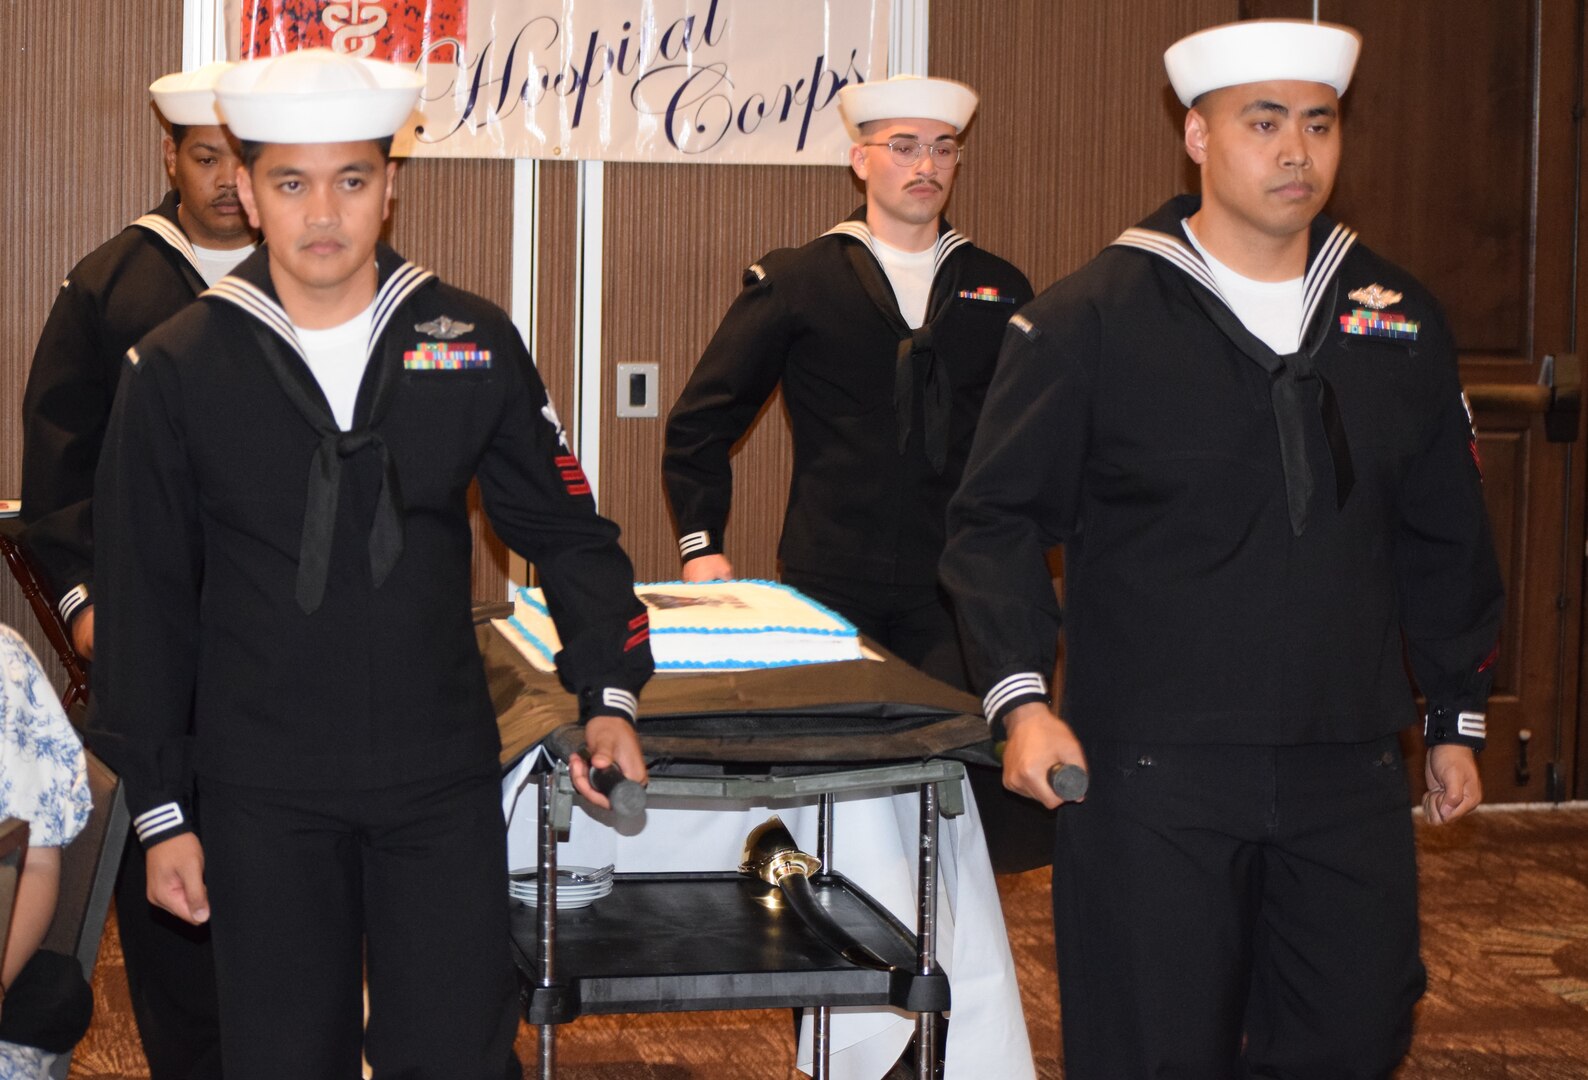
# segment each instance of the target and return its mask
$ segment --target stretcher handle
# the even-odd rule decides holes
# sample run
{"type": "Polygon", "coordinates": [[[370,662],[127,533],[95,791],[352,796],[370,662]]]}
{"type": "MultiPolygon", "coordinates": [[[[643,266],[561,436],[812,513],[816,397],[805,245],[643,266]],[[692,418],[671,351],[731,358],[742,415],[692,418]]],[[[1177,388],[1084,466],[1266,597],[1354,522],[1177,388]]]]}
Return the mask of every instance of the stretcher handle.
{"type": "Polygon", "coordinates": [[[1048,773],[1048,782],[1054,793],[1067,802],[1081,799],[1087,792],[1089,785],[1089,775],[1085,769],[1076,764],[1063,764],[1052,767],[1048,773]]]}
{"type": "Polygon", "coordinates": [[[591,768],[590,781],[595,790],[607,797],[614,812],[621,817],[631,817],[644,811],[646,804],[646,790],[642,785],[625,777],[619,766],[614,763],[598,769],[591,768]]]}

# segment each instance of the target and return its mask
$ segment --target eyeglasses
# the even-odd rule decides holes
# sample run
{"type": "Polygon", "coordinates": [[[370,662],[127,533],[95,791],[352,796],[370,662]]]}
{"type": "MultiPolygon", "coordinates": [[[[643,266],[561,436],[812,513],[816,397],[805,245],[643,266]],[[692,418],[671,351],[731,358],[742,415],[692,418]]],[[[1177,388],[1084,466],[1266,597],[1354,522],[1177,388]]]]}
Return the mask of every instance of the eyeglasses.
{"type": "Polygon", "coordinates": [[[930,153],[934,165],[940,169],[952,169],[962,160],[963,146],[957,142],[945,140],[928,144],[914,139],[896,139],[885,142],[862,143],[863,146],[887,146],[894,162],[901,167],[910,167],[919,162],[924,154],[930,153]]]}

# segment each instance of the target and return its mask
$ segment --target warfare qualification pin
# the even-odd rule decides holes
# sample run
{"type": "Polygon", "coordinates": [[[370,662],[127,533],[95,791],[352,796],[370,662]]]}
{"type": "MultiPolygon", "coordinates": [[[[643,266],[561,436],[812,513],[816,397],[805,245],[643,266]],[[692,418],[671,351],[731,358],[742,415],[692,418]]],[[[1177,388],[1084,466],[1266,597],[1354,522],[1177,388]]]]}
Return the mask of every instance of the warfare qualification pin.
{"type": "Polygon", "coordinates": [[[474,324],[456,321],[442,314],[435,319],[427,322],[415,324],[415,330],[423,334],[445,341],[453,340],[474,329],[474,324]]]}
{"type": "Polygon", "coordinates": [[[1383,287],[1375,283],[1348,293],[1348,298],[1376,311],[1381,310],[1392,304],[1400,302],[1403,298],[1403,294],[1383,287]]]}

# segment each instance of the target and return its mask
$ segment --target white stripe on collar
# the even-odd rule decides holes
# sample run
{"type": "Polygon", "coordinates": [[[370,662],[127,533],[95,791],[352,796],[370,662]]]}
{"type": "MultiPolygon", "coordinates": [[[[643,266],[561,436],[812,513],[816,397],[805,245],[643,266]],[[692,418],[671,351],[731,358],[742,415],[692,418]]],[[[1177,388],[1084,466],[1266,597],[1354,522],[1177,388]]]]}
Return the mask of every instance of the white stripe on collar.
{"type": "Polygon", "coordinates": [[[390,275],[377,294],[374,303],[374,314],[368,346],[371,355],[389,320],[410,294],[435,275],[430,271],[410,262],[406,262],[390,275]]]}
{"type": "Polygon", "coordinates": [[[953,251],[970,242],[968,238],[952,229],[940,235],[936,243],[937,252],[934,265],[934,273],[941,268],[946,259],[953,251]]]}
{"type": "MultiPolygon", "coordinates": [[[[1125,230],[1112,245],[1134,247],[1162,257],[1185,272],[1230,307],[1200,254],[1179,238],[1155,230],[1133,227],[1125,230]]],[[[1358,237],[1357,232],[1342,224],[1336,224],[1305,273],[1303,284],[1304,303],[1301,330],[1304,337],[1324,291],[1358,237]]]]}
{"type": "Polygon", "coordinates": [[[234,275],[226,275],[202,294],[201,297],[211,295],[234,304],[263,323],[280,337],[302,358],[306,357],[293,325],[283,308],[258,287],[234,275]]]}
{"type": "Polygon", "coordinates": [[[1176,237],[1155,230],[1134,227],[1126,229],[1110,246],[1124,246],[1137,248],[1162,257],[1182,270],[1228,305],[1216,282],[1206,264],[1195,250],[1176,237]]]}
{"type": "Polygon", "coordinates": [[[1333,278],[1345,256],[1358,240],[1358,233],[1342,224],[1337,224],[1322,245],[1307,272],[1304,282],[1304,309],[1302,321],[1303,331],[1308,326],[1328,284],[1333,278]]]}
{"type": "Polygon", "coordinates": [[[844,220],[825,232],[822,236],[837,235],[846,235],[859,240],[875,253],[875,247],[873,235],[864,221],[844,220]]]}
{"type": "MultiPolygon", "coordinates": [[[[235,304],[267,325],[303,358],[305,354],[291,320],[283,308],[260,288],[235,275],[227,275],[201,295],[212,295],[235,304]]],[[[370,337],[367,343],[367,356],[372,354],[392,316],[410,294],[435,275],[430,271],[409,262],[404,262],[383,283],[373,302],[374,312],[370,337]]]]}
{"type": "Polygon", "coordinates": [[[132,225],[146,230],[156,235],[186,259],[202,279],[202,272],[199,267],[195,250],[191,242],[178,226],[169,219],[157,213],[150,213],[135,219],[132,225]]]}
{"type": "MultiPolygon", "coordinates": [[[[934,245],[934,276],[942,266],[947,257],[960,246],[970,243],[970,239],[952,228],[939,234],[934,245]]],[[[846,220],[828,230],[823,235],[846,235],[863,242],[875,257],[877,240],[865,221],[846,220]]]]}

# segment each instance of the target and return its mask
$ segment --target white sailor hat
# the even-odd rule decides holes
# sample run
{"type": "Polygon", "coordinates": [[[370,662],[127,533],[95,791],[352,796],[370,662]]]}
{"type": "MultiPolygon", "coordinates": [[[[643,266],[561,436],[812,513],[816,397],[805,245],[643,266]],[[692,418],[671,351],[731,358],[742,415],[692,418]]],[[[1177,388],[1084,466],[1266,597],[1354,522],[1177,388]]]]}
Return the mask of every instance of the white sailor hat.
{"type": "Polygon", "coordinates": [[[219,76],[232,67],[230,63],[217,61],[191,71],[173,73],[161,77],[150,85],[149,90],[162,116],[171,124],[189,126],[220,125],[222,121],[217,109],[214,87],[219,76]]]}
{"type": "Polygon", "coordinates": [[[224,120],[239,140],[276,143],[330,143],[384,138],[395,134],[412,113],[425,78],[414,70],[391,63],[359,58],[320,47],[237,63],[216,82],[216,94],[224,120]]]}
{"type": "Polygon", "coordinates": [[[1361,37],[1355,30],[1338,25],[1299,20],[1257,19],[1220,25],[1182,38],[1167,49],[1163,57],[1172,87],[1183,104],[1190,106],[1197,97],[1212,90],[1250,83],[1281,80],[1326,83],[1343,96],[1349,84],[1360,49],[1361,37]]]}
{"type": "Polygon", "coordinates": [[[921,118],[942,121],[962,132],[977,108],[978,97],[970,87],[952,80],[911,75],[897,75],[883,82],[850,83],[839,91],[839,109],[851,137],[857,143],[861,141],[860,126],[870,121],[900,118],[921,118]]]}

